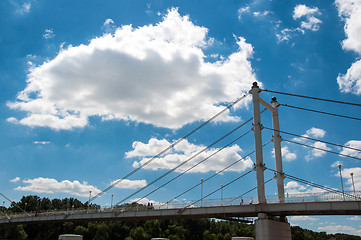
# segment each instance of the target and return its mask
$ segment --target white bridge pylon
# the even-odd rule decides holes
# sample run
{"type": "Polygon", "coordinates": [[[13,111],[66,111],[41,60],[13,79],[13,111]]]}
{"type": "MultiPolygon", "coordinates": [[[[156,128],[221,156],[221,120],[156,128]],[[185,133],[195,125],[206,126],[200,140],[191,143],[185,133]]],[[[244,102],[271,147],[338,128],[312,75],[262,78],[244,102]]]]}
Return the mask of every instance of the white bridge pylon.
{"type": "Polygon", "coordinates": [[[255,142],[255,147],[256,165],[255,167],[257,179],[257,195],[258,203],[262,204],[266,202],[265,192],[264,177],[264,173],[265,167],[263,161],[262,138],[262,132],[263,127],[261,123],[260,103],[265,107],[272,112],[273,134],[273,139],[275,154],[276,175],[278,199],[279,203],[285,203],[284,184],[284,176],[282,163],[281,142],[279,121],[278,108],[280,105],[277,101],[275,97],[272,98],[271,104],[269,104],[261,98],[260,98],[259,94],[262,90],[258,86],[257,82],[254,82],[252,88],[249,92],[252,96],[253,108],[253,127],[255,142]]]}

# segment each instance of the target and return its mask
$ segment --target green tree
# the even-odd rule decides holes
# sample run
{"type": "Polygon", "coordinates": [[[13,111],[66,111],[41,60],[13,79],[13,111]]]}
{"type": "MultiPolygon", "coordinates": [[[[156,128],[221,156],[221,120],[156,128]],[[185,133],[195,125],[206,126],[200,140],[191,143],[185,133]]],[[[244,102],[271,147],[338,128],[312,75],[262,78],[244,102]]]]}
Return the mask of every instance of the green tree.
{"type": "Polygon", "coordinates": [[[150,236],[144,231],[143,227],[139,226],[137,227],[136,228],[131,230],[130,235],[131,236],[133,240],[145,240],[150,239],[150,236]]]}

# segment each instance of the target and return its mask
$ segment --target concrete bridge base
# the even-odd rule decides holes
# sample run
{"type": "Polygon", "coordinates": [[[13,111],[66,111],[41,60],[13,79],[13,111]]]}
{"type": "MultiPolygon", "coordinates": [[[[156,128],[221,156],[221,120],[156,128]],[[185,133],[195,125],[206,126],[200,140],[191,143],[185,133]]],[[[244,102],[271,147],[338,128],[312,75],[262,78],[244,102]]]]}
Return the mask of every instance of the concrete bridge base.
{"type": "Polygon", "coordinates": [[[256,235],[256,240],[291,240],[291,231],[290,224],[286,222],[283,222],[278,220],[268,219],[267,215],[263,213],[259,214],[259,218],[255,221],[256,235]]]}

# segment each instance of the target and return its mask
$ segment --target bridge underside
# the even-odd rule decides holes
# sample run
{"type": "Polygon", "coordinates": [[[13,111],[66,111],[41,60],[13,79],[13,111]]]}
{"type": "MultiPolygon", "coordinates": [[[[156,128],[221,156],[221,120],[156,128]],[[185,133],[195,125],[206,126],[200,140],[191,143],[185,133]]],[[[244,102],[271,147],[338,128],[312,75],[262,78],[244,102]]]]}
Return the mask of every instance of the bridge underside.
{"type": "Polygon", "coordinates": [[[316,202],[263,204],[243,205],[225,206],[207,207],[189,208],[181,210],[177,209],[144,210],[138,211],[122,211],[114,209],[108,211],[100,210],[90,212],[82,211],[73,211],[53,213],[40,213],[29,216],[25,215],[19,215],[1,216],[0,221],[0,225],[11,224],[21,224],[40,223],[55,222],[78,221],[116,221],[137,220],[160,219],[174,219],[197,218],[218,218],[222,219],[238,217],[257,217],[258,213],[266,213],[268,217],[277,216],[314,215],[361,215],[361,201],[333,201],[331,202],[316,202]]]}

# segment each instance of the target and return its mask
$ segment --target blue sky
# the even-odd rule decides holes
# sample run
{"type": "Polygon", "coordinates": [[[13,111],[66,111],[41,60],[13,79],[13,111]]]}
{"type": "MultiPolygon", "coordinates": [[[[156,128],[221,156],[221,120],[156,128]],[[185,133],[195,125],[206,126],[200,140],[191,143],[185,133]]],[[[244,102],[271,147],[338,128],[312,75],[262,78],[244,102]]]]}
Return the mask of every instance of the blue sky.
{"type": "MultiPolygon", "coordinates": [[[[361,0],[329,1],[286,1],[269,0],[243,1],[114,1],[56,1],[32,0],[25,1],[5,0],[0,2],[0,103],[0,127],[2,135],[0,153],[0,177],[1,193],[16,201],[24,195],[32,194],[52,198],[76,197],[85,202],[91,189],[93,194],[99,192],[184,135],[248,91],[254,81],[258,81],[262,88],[357,103],[361,103],[361,0]]],[[[225,134],[252,116],[251,99],[247,98],[233,108],[161,157],[93,202],[108,207],[113,193],[115,203],[153,180],[225,134]]],[[[342,163],[345,190],[352,190],[350,172],[354,173],[356,190],[361,190],[361,170],[360,161],[303,147],[282,141],[285,173],[337,189],[341,189],[337,164],[342,163]]],[[[279,107],[281,130],[360,149],[360,125],[358,121],[279,107]]],[[[249,153],[254,148],[252,132],[180,178],[148,197],[149,201],[164,202],[249,153]]],[[[317,231],[340,232],[360,235],[361,218],[354,216],[328,217],[290,217],[291,223],[317,231]]],[[[280,103],[298,106],[360,118],[360,108],[356,107],[280,95],[276,95],[280,103]]],[[[203,185],[205,195],[251,169],[255,160],[252,155],[203,185]]],[[[224,198],[240,195],[255,186],[255,172],[224,189],[224,198]]],[[[360,152],[282,134],[287,139],[360,158],[360,152]]],[[[193,161],[199,161],[250,129],[251,125],[247,124],[228,138],[215,145],[193,161]]],[[[285,179],[286,193],[315,192],[320,190],[285,179]]],[[[191,162],[133,198],[139,198],[189,167],[191,162]]],[[[271,168],[275,168],[271,144],[264,148],[264,163],[271,168]]],[[[199,199],[200,189],[196,189],[178,199],[199,199]]],[[[261,116],[264,126],[271,127],[271,115],[267,111],[261,116]]],[[[266,185],[266,195],[275,195],[275,181],[266,185]]],[[[263,129],[264,144],[271,139],[273,132],[263,129]]],[[[262,91],[260,97],[269,102],[273,94],[262,91]]],[[[271,172],[265,171],[265,180],[272,176],[271,172]]],[[[219,192],[209,198],[219,198],[219,192]]],[[[255,191],[247,196],[256,196],[255,191]]]]}

